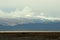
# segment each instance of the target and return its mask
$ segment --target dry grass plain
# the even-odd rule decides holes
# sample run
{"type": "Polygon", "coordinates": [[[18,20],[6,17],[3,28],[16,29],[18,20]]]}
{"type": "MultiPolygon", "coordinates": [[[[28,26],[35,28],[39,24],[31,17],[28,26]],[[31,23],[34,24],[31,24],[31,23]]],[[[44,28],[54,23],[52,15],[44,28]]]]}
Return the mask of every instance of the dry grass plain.
{"type": "Polygon", "coordinates": [[[0,35],[0,40],[60,40],[60,32],[1,32],[0,35]]]}

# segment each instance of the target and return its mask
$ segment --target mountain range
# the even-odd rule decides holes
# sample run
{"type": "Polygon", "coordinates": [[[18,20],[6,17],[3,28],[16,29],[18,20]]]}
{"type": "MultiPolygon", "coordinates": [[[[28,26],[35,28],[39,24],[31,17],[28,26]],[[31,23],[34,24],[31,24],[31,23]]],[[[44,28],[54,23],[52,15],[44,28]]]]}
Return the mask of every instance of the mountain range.
{"type": "MultiPolygon", "coordinates": [[[[7,25],[8,26],[4,25],[1,25],[0,23],[0,31],[11,31],[12,30],[16,31],[23,30],[32,30],[37,31],[35,30],[39,31],[37,30],[42,31],[60,31],[60,21],[58,20],[53,20],[55,21],[44,19],[28,19],[28,20],[25,18],[25,21],[27,21],[27,23],[19,24],[13,26],[7,25]]],[[[21,21],[24,20],[24,17],[22,20],[20,17],[21,21]]],[[[3,22],[2,18],[1,20],[4,24],[5,21],[3,22]]],[[[15,20],[17,19],[12,19],[15,20]]],[[[10,19],[10,21],[11,21],[11,20],[10,19]]],[[[13,21],[12,20],[12,22],[13,22],[13,21]]]]}

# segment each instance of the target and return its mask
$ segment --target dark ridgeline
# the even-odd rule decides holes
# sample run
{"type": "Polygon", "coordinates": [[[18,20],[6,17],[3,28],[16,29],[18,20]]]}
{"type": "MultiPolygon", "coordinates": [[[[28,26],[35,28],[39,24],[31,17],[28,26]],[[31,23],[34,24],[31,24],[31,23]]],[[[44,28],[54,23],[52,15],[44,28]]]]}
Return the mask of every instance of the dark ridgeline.
{"type": "Polygon", "coordinates": [[[60,32],[13,32],[7,33],[9,32],[5,33],[0,33],[0,40],[60,40],[60,32]]]}
{"type": "Polygon", "coordinates": [[[19,24],[15,26],[8,26],[0,25],[0,31],[5,31],[10,30],[8,31],[12,30],[13,32],[13,30],[17,31],[22,30],[32,30],[37,31],[35,30],[40,31],[48,31],[46,30],[53,31],[59,31],[60,29],[60,22],[56,22],[58,23],[46,23],[48,24],[44,23],[36,23],[24,24],[19,24]]]}

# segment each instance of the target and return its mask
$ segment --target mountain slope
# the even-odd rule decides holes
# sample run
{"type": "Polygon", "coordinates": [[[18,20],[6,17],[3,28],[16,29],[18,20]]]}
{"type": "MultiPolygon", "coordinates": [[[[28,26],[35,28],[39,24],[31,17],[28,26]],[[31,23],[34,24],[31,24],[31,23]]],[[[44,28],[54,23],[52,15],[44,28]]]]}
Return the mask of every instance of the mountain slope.
{"type": "Polygon", "coordinates": [[[48,30],[46,31],[50,30],[54,31],[52,30],[57,30],[58,31],[59,30],[60,32],[60,22],[58,23],[46,23],[48,24],[42,23],[37,23],[31,24],[33,23],[27,24],[21,24],[14,26],[6,26],[0,25],[0,30],[41,30],[39,31],[43,30],[41,31],[46,30],[48,30]]]}
{"type": "Polygon", "coordinates": [[[58,18],[48,18],[42,17],[44,18],[40,17],[26,17],[22,18],[24,17],[21,17],[17,18],[0,18],[0,30],[57,30],[58,31],[59,30],[60,32],[60,19],[58,18]]]}

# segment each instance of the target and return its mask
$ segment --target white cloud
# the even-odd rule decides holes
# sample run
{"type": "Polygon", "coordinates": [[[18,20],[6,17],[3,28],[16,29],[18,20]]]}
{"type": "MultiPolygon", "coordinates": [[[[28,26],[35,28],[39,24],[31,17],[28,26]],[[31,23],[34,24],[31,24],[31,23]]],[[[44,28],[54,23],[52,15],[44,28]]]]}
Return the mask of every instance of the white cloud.
{"type": "Polygon", "coordinates": [[[49,17],[48,15],[44,15],[46,14],[42,12],[41,14],[40,12],[40,16],[36,16],[42,19],[46,19],[51,21],[60,20],[60,18],[56,17],[50,17],[52,16],[49,17]]]}
{"type": "Polygon", "coordinates": [[[6,13],[0,10],[0,17],[5,18],[14,18],[19,17],[30,16],[34,15],[35,14],[31,11],[33,10],[28,7],[25,7],[21,12],[18,8],[16,11],[8,13],[6,13]]]}
{"type": "Polygon", "coordinates": [[[1,25],[5,25],[14,26],[18,24],[23,24],[32,23],[36,23],[35,20],[38,20],[36,21],[43,19],[41,20],[46,20],[44,19],[51,21],[55,21],[56,20],[60,21],[60,18],[48,17],[46,16],[44,12],[42,12],[38,15],[34,15],[36,14],[33,12],[31,8],[27,7],[25,7],[21,12],[18,8],[16,11],[10,13],[6,13],[6,12],[0,10],[0,23],[1,25]]]}

